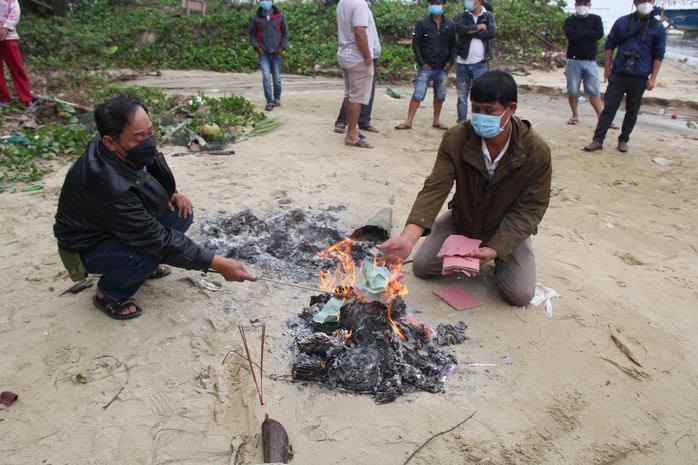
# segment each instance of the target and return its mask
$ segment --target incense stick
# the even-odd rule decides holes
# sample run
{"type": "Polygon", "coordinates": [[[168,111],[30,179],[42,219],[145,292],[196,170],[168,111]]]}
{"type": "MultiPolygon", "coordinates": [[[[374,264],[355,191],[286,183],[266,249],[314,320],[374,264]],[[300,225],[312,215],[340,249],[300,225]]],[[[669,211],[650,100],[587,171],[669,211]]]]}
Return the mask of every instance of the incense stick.
{"type": "MultiPolygon", "coordinates": [[[[262,276],[258,276],[256,280],[264,281],[297,288],[307,290],[329,294],[341,298],[354,298],[355,296],[350,294],[346,294],[335,292],[330,291],[292,283],[266,278],[262,276]]],[[[209,269],[208,272],[216,273],[220,274],[217,270],[209,269]]]]}
{"type": "MultiPolygon", "coordinates": [[[[263,371],[264,349],[265,337],[266,325],[264,324],[262,326],[261,341],[261,345],[260,368],[260,397],[263,390],[263,374],[262,376],[263,371]]],[[[262,404],[263,406],[263,401],[262,404]]]]}
{"type": "Polygon", "coordinates": [[[244,329],[241,325],[238,326],[243,342],[243,343],[247,356],[250,367],[250,370],[252,374],[254,383],[260,400],[260,404],[264,405],[263,397],[262,394],[261,389],[258,383],[251,358],[249,348],[247,343],[245,334],[244,329]]]}

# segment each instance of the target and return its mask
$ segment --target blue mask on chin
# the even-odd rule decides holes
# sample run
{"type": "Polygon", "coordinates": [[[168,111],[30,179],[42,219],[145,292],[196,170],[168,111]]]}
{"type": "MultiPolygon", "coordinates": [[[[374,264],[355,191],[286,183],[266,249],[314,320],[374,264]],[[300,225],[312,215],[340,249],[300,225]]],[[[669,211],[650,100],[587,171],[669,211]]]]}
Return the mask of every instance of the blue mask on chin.
{"type": "Polygon", "coordinates": [[[506,123],[501,127],[499,126],[501,118],[506,112],[506,110],[500,115],[488,115],[477,113],[473,113],[472,116],[471,123],[475,132],[483,138],[493,138],[500,134],[506,125],[506,123]]]}

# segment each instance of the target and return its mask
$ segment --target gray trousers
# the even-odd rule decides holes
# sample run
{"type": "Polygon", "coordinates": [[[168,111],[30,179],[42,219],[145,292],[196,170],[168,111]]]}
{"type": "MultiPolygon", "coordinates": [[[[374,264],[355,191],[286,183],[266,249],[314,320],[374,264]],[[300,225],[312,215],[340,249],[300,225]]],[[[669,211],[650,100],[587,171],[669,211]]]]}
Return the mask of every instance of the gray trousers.
{"type": "MultiPolygon", "coordinates": [[[[512,305],[522,307],[529,304],[534,295],[536,279],[536,265],[532,247],[532,240],[530,236],[504,260],[495,259],[495,275],[497,279],[499,288],[505,300],[512,305]]],[[[457,231],[450,211],[438,217],[432,225],[431,234],[424,239],[423,243],[414,256],[413,263],[413,271],[416,276],[425,279],[429,279],[442,276],[442,260],[436,256],[446,239],[453,234],[462,234],[457,231]]]]}

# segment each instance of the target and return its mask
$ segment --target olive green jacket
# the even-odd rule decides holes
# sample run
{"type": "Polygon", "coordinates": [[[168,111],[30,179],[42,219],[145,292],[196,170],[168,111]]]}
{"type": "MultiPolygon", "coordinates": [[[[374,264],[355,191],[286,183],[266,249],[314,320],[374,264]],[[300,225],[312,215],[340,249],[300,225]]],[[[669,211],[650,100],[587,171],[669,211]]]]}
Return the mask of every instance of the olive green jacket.
{"type": "Polygon", "coordinates": [[[406,223],[425,227],[428,234],[455,182],[456,186],[455,194],[449,204],[458,232],[468,237],[483,240],[483,245],[495,249],[500,259],[505,259],[530,235],[535,234],[549,204],[552,172],[550,148],[543,138],[534,131],[528,121],[512,116],[513,129],[508,149],[498,165],[493,177],[489,178],[482,152],[481,139],[474,131],[469,121],[457,125],[444,134],[433,169],[418,195],[406,223]]]}

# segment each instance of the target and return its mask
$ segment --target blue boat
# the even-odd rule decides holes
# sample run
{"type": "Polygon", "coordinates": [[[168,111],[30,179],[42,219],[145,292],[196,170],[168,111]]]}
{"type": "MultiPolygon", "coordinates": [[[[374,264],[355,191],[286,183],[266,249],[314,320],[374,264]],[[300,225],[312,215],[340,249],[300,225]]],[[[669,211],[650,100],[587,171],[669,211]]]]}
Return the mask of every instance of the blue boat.
{"type": "Polygon", "coordinates": [[[677,29],[687,31],[698,31],[698,1],[687,1],[685,2],[665,2],[662,8],[662,14],[661,19],[677,29]]]}

